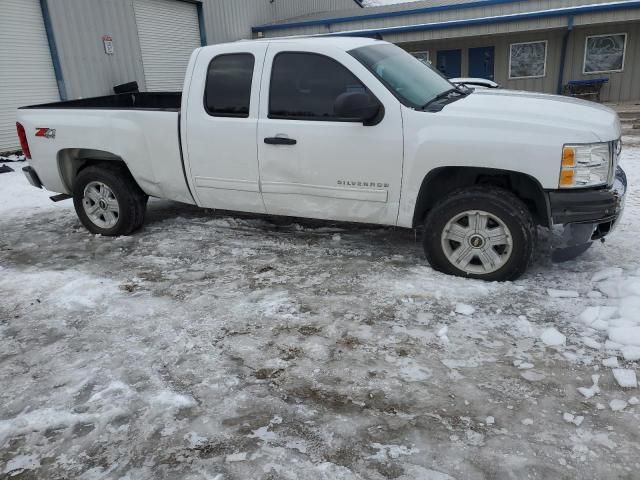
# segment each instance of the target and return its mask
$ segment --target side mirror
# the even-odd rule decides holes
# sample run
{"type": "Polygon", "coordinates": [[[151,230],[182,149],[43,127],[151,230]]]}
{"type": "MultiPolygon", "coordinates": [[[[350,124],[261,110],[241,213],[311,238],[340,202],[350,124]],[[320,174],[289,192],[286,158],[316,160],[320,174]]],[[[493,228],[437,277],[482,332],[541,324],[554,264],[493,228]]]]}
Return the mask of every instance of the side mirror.
{"type": "Polygon", "coordinates": [[[381,119],[381,115],[383,108],[381,104],[370,97],[370,95],[360,92],[346,92],[339,95],[336,99],[334,105],[334,112],[341,117],[348,118],[353,118],[362,121],[365,126],[369,126],[377,124],[381,119]]]}

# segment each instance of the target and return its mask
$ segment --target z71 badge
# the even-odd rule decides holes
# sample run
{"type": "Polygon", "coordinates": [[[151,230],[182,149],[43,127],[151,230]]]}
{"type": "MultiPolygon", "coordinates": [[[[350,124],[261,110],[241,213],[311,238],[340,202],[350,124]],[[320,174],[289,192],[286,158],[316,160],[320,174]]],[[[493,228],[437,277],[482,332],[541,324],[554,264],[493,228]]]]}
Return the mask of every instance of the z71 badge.
{"type": "Polygon", "coordinates": [[[54,139],[56,135],[56,131],[55,129],[47,128],[36,128],[36,131],[35,136],[38,137],[44,137],[50,139],[54,139]]]}
{"type": "Polygon", "coordinates": [[[389,183],[379,182],[358,181],[348,180],[350,181],[344,180],[337,180],[337,184],[341,186],[362,187],[385,188],[389,188],[389,183]]]}

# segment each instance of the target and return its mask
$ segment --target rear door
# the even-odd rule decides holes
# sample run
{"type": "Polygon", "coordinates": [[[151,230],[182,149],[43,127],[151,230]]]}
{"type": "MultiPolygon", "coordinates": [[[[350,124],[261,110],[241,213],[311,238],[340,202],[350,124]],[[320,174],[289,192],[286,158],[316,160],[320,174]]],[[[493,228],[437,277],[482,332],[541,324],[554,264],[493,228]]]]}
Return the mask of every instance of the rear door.
{"type": "Polygon", "coordinates": [[[265,60],[265,71],[262,82],[260,119],[258,129],[258,146],[262,192],[267,212],[273,214],[394,225],[397,220],[401,182],[403,151],[402,121],[399,102],[369,71],[347,52],[337,49],[330,51],[298,43],[273,42],[269,47],[265,60]],[[340,118],[333,112],[336,96],[349,91],[368,93],[381,102],[386,112],[378,125],[366,126],[361,122],[340,118]]]}
{"type": "Polygon", "coordinates": [[[267,43],[257,42],[247,42],[222,46],[214,50],[206,49],[200,51],[188,91],[188,101],[184,112],[186,127],[183,153],[186,167],[190,176],[198,205],[211,208],[264,213],[265,209],[260,192],[256,137],[258,119],[260,80],[267,43]]]}

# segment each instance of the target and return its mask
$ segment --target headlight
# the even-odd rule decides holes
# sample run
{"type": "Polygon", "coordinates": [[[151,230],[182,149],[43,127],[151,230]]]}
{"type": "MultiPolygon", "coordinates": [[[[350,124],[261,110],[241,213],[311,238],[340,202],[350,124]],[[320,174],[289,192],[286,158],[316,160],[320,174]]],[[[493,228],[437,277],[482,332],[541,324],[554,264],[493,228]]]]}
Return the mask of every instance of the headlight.
{"type": "Polygon", "coordinates": [[[593,144],[573,145],[565,145],[563,148],[559,183],[559,188],[573,188],[590,187],[604,185],[608,182],[610,173],[612,152],[609,143],[597,143],[593,144]]]}

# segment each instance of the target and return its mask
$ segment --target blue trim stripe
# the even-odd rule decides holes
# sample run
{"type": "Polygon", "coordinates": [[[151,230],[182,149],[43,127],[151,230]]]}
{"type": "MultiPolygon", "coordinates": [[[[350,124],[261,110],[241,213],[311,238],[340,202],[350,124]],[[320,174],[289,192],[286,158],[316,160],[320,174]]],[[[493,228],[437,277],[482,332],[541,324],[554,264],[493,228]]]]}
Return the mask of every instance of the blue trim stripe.
{"type": "Polygon", "coordinates": [[[461,4],[454,4],[392,11],[355,16],[339,17],[325,19],[301,21],[292,23],[278,24],[270,24],[252,27],[252,32],[263,32],[321,25],[328,26],[335,24],[377,19],[399,17],[420,14],[428,14],[454,10],[460,10],[481,7],[488,7],[497,5],[522,2],[524,0],[478,0],[461,4]]]}
{"type": "Polygon", "coordinates": [[[357,36],[368,37],[374,34],[382,35],[434,30],[480,25],[495,24],[525,20],[583,14],[610,11],[614,11],[640,7],[640,0],[628,0],[614,3],[602,4],[595,4],[572,7],[565,7],[553,9],[497,16],[429,23],[404,26],[375,28],[363,30],[356,30],[335,32],[324,34],[319,34],[316,36],[357,36]]]}
{"type": "Polygon", "coordinates": [[[59,94],[61,100],[68,100],[65,83],[59,58],[58,51],[53,32],[53,29],[47,0],[40,0],[40,4],[43,17],[44,25],[47,38],[55,76],[58,88],[59,94]]]}

